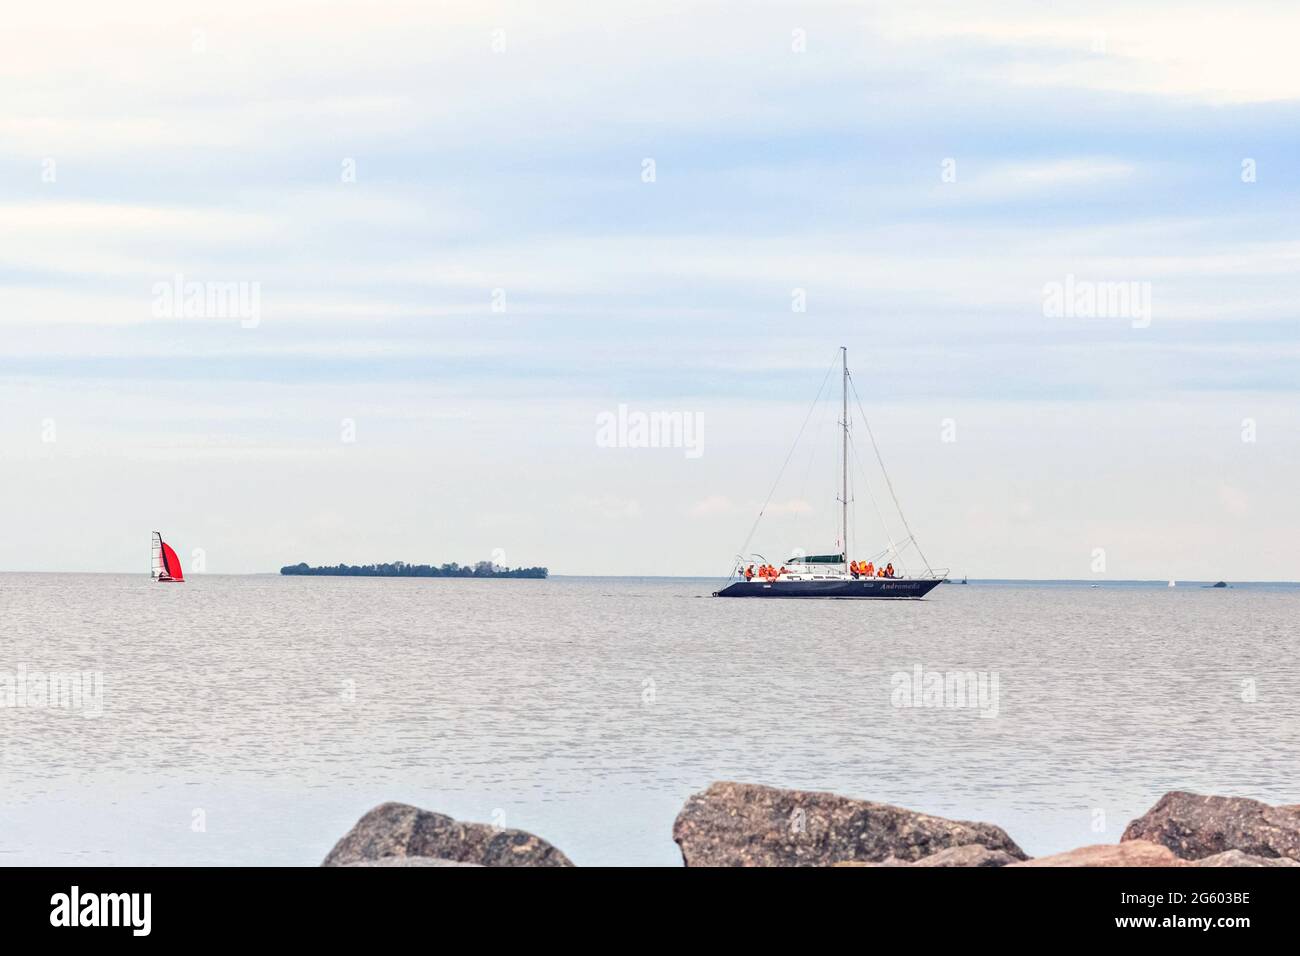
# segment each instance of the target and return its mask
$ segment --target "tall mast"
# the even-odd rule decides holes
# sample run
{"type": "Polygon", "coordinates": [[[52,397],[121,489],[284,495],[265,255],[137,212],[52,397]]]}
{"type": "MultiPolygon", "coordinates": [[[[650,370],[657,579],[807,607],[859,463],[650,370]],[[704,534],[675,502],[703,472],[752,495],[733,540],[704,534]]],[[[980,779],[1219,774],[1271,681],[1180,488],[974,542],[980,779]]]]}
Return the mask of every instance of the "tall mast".
{"type": "Polygon", "coordinates": [[[847,463],[849,431],[847,412],[847,392],[848,384],[847,347],[841,347],[843,372],[842,381],[842,492],[841,496],[842,510],[842,543],[844,563],[847,567],[849,561],[847,535],[847,511],[848,507],[847,492],[847,476],[848,472],[847,463]]]}

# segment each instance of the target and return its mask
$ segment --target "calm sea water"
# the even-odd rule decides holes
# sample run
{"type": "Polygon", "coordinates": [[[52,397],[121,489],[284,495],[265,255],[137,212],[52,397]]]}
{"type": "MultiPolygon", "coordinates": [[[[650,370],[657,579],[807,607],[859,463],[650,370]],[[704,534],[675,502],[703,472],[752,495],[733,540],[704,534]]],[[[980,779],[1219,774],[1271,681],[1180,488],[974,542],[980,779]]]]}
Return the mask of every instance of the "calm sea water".
{"type": "Polygon", "coordinates": [[[547,582],[195,576],[184,585],[155,585],[140,576],[0,574],[0,686],[58,671],[102,674],[102,709],[85,697],[80,711],[33,704],[0,709],[0,864],[316,864],[364,811],[384,800],[401,800],[464,818],[524,828],[551,840],[579,864],[678,864],[671,823],[687,795],[721,778],[829,790],[951,816],[999,823],[1033,855],[1119,838],[1124,826],[1170,788],[1300,803],[1300,657],[1297,653],[1300,589],[943,585],[925,602],[724,601],[706,599],[714,581],[553,578],[547,582]],[[997,674],[997,708],[900,707],[895,688],[917,668],[997,674]]]}

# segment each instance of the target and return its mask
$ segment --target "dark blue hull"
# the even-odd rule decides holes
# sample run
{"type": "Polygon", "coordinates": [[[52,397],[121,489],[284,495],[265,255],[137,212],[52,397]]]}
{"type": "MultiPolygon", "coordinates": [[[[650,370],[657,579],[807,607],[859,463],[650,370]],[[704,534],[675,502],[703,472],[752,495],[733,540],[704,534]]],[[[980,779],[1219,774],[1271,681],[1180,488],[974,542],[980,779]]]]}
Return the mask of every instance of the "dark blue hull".
{"type": "Polygon", "coordinates": [[[715,597],[796,598],[898,599],[920,599],[940,583],[942,579],[892,579],[872,578],[856,580],[793,581],[779,580],[775,582],[751,581],[738,581],[715,593],[715,597]]]}

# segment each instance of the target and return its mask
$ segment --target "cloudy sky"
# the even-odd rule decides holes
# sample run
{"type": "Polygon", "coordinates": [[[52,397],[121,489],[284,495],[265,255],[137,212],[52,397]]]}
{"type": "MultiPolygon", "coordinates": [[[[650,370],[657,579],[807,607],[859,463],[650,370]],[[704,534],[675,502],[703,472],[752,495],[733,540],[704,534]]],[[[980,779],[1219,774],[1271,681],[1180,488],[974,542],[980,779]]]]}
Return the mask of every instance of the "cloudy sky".
{"type": "MultiPolygon", "coordinates": [[[[142,571],[155,527],[186,557],[201,549],[209,572],[267,572],[289,562],[499,560],[571,573],[722,574],[744,539],[841,344],[849,348],[857,386],[909,521],[932,563],[977,577],[1300,579],[1300,364],[1300,64],[1294,54],[1300,10],[1292,3],[648,3],[578,4],[229,2],[201,11],[133,0],[122,4],[48,3],[7,11],[0,54],[0,491],[6,504],[0,570],[142,571]],[[696,448],[606,447],[596,423],[623,405],[629,414],[680,413],[698,427],[696,448]],[[1048,293],[1123,282],[1128,304],[1052,310],[1048,293]],[[168,296],[177,283],[209,297],[232,287],[245,295],[189,311],[168,296]]],[[[766,554],[834,546],[834,408],[819,405],[750,547],[766,554]]],[[[855,483],[861,550],[883,546],[885,534],[855,483]]]]}

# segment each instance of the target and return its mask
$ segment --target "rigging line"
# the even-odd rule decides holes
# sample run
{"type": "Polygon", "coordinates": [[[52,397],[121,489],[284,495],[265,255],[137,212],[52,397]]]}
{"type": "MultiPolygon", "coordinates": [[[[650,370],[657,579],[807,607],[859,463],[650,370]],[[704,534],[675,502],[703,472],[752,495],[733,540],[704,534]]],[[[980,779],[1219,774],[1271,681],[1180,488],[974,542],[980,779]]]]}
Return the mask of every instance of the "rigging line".
{"type": "Polygon", "coordinates": [[[922,560],[928,573],[934,573],[909,526],[893,487],[892,482],[884,465],[868,420],[862,407],[860,397],[856,389],[856,385],[850,375],[850,382],[853,387],[854,397],[871,442],[872,447],[903,526],[922,560]]]}
{"type": "MultiPolygon", "coordinates": [[[[741,559],[743,564],[743,557],[749,546],[760,521],[774,494],[811,418],[815,410],[836,363],[832,361],[827,370],[816,396],[811,404],[798,433],[775,480],[772,485],[740,551],[741,559]]],[[[734,567],[728,578],[734,575],[734,567]]]]}
{"type": "Polygon", "coordinates": [[[901,554],[905,552],[909,544],[913,544],[910,538],[899,543],[895,552],[891,552],[890,548],[884,548],[877,552],[870,554],[869,557],[874,561],[881,557],[888,555],[897,556],[901,562],[901,554]]]}
{"type": "Polygon", "coordinates": [[[897,553],[891,532],[886,523],[866,474],[866,470],[861,466],[861,460],[858,455],[856,445],[851,438],[850,443],[855,461],[862,472],[871,502],[880,522],[882,530],[889,544],[889,551],[892,555],[897,553]]]}

